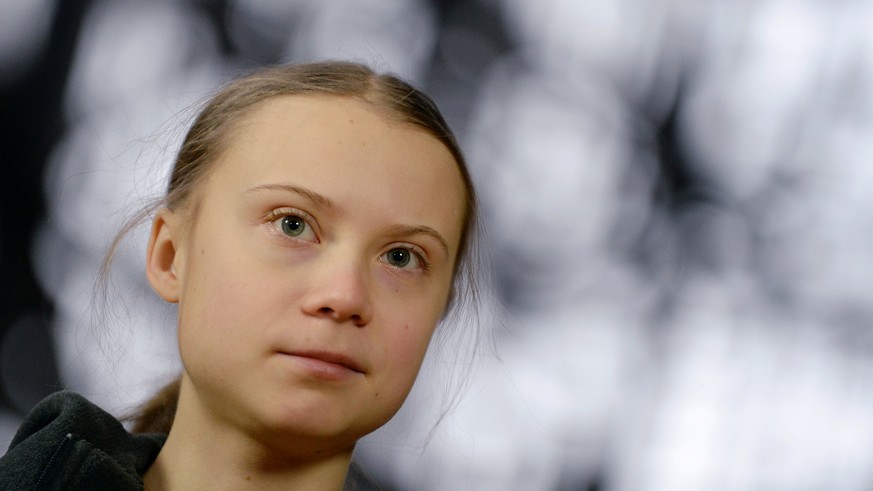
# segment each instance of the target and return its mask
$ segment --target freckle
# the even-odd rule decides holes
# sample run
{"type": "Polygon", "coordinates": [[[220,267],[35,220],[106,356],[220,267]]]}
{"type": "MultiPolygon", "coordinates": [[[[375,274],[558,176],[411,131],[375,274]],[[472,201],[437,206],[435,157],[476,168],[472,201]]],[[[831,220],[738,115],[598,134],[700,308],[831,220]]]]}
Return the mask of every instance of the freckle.
{"type": "Polygon", "coordinates": [[[250,476],[246,476],[245,480],[246,479],[248,481],[252,480],[251,479],[251,478],[250,476]]]}
{"type": "Polygon", "coordinates": [[[200,253],[202,256],[205,252],[205,249],[201,249],[200,253]]]}
{"type": "Polygon", "coordinates": [[[409,330],[409,325],[407,324],[408,325],[404,325],[404,330],[409,330]]]}

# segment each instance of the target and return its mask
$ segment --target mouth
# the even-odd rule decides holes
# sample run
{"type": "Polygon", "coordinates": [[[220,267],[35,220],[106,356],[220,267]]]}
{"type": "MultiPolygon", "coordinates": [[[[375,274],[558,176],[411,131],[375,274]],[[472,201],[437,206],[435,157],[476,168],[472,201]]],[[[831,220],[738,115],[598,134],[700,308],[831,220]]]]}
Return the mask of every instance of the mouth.
{"type": "Polygon", "coordinates": [[[357,374],[366,374],[364,368],[358,361],[351,357],[343,354],[323,351],[280,351],[279,354],[289,357],[294,360],[308,372],[318,378],[333,379],[340,379],[357,374]]]}

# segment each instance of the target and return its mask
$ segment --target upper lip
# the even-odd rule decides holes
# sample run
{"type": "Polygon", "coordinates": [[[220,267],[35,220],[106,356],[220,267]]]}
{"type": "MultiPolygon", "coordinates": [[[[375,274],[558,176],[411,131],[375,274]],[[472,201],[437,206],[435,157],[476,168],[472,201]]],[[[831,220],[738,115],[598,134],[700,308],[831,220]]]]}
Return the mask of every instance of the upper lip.
{"type": "Polygon", "coordinates": [[[365,373],[364,367],[354,358],[345,354],[319,350],[283,350],[279,352],[288,355],[310,358],[343,366],[357,372],[365,373]]]}

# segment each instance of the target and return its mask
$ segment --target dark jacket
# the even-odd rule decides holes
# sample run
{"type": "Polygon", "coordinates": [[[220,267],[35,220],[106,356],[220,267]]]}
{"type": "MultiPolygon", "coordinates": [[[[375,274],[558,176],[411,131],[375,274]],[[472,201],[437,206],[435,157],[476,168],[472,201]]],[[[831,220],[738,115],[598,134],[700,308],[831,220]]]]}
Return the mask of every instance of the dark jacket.
{"type": "Polygon", "coordinates": [[[68,490],[72,489],[103,490],[130,490],[143,489],[141,477],[156,458],[165,440],[165,435],[130,435],[117,419],[75,393],[69,392],[57,392],[39,403],[27,417],[15,436],[6,455],[0,458],[0,490],[68,490]]]}
{"type": "MultiPolygon", "coordinates": [[[[143,489],[142,476],[155,460],[167,436],[158,434],[136,435],[129,434],[118,420],[76,393],[66,391],[53,394],[41,402],[33,409],[17,432],[6,455],[0,458],[0,491],[36,490],[84,490],[95,491],[106,490],[119,491],[143,489]]],[[[344,490],[378,489],[353,462],[346,479],[344,490]]]]}

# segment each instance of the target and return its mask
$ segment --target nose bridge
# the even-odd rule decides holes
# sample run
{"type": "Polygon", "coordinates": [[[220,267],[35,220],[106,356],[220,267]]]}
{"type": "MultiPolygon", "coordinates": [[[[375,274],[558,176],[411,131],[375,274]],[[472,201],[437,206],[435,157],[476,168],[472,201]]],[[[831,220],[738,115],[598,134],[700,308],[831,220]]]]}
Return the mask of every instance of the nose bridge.
{"type": "Polygon", "coordinates": [[[311,316],[328,317],[340,322],[350,321],[359,326],[367,325],[372,315],[371,294],[371,281],[367,261],[362,255],[347,247],[337,247],[322,255],[312,274],[311,288],[303,307],[311,316]]]}

